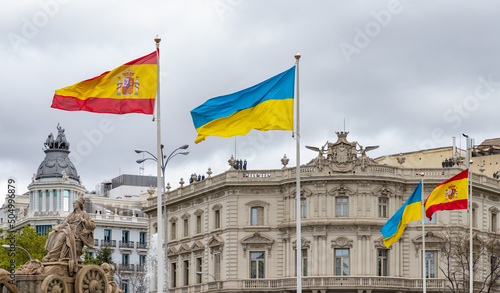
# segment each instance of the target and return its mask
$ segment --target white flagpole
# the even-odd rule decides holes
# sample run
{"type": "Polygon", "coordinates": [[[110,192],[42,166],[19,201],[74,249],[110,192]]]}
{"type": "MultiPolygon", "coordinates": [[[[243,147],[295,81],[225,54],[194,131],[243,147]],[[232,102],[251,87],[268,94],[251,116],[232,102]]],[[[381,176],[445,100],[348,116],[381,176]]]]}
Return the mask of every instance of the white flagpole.
{"type": "Polygon", "coordinates": [[[160,62],[159,49],[161,38],[157,37],[155,38],[157,53],[157,91],[156,104],[157,114],[156,118],[157,126],[157,293],[163,293],[163,289],[164,283],[163,279],[164,273],[164,260],[162,252],[163,250],[162,244],[163,240],[163,228],[162,205],[162,196],[161,192],[162,188],[162,182],[161,178],[162,174],[161,169],[161,130],[160,107],[160,62]]]}
{"type": "Polygon", "coordinates": [[[302,267],[301,230],[301,197],[300,174],[300,134],[299,105],[299,60],[301,56],[298,52],[294,56],[296,60],[296,125],[295,129],[296,145],[296,239],[296,259],[297,269],[296,273],[297,277],[297,293],[302,293],[302,267]]]}
{"type": "Polygon", "coordinates": [[[422,171],[420,174],[421,178],[422,176],[421,183],[421,200],[422,206],[421,210],[422,220],[422,249],[423,253],[422,253],[423,283],[423,293],[426,293],[426,256],[425,235],[425,223],[424,225],[425,219],[425,209],[424,202],[425,204],[424,191],[424,175],[425,175],[422,171]]]}
{"type": "Polygon", "coordinates": [[[470,227],[469,228],[469,255],[469,293],[473,293],[473,242],[472,219],[473,221],[472,212],[472,204],[471,177],[470,164],[471,162],[470,157],[471,139],[466,135],[467,143],[466,145],[467,149],[467,158],[468,180],[468,193],[469,223],[470,227]]]}

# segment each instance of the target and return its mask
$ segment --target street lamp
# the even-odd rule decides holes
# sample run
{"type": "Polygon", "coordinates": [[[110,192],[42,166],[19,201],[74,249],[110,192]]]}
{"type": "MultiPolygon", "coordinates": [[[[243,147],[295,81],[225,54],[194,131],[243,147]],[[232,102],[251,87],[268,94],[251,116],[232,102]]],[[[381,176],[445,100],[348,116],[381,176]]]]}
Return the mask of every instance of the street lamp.
{"type": "Polygon", "coordinates": [[[217,289],[217,293],[219,293],[219,287],[217,279],[211,274],[207,272],[198,271],[197,274],[201,275],[205,274],[211,276],[214,280],[216,284],[217,289]]]}
{"type": "MultiPolygon", "coordinates": [[[[162,186],[164,197],[163,203],[164,207],[163,209],[164,213],[165,225],[164,230],[165,252],[165,271],[167,272],[167,276],[165,281],[166,287],[166,292],[168,293],[169,290],[168,285],[168,272],[167,249],[167,224],[166,205],[165,182],[165,170],[167,165],[170,160],[177,155],[188,155],[189,153],[188,151],[182,152],[177,152],[180,150],[185,150],[190,146],[186,144],[179,147],[172,151],[168,157],[162,153],[164,146],[162,143],[161,148],[161,160],[160,165],[162,173],[162,186]]],[[[150,152],[145,150],[135,149],[136,154],[145,153],[149,154],[153,158],[146,158],[135,160],[139,165],[147,160],[152,160],[158,162],[157,157],[150,152]]],[[[160,220],[160,215],[157,215],[159,220],[160,220]]],[[[161,200],[161,197],[156,200],[161,200]]],[[[158,241],[162,241],[159,238],[158,241]]],[[[159,275],[161,272],[158,272],[159,275]]]]}
{"type": "MultiPolygon", "coordinates": [[[[18,246],[14,246],[15,248],[19,248],[25,251],[28,255],[30,259],[31,261],[32,259],[32,258],[30,254],[27,250],[22,247],[18,246]]],[[[11,245],[4,244],[3,246],[2,244],[2,248],[9,249],[11,248],[11,245]]]]}

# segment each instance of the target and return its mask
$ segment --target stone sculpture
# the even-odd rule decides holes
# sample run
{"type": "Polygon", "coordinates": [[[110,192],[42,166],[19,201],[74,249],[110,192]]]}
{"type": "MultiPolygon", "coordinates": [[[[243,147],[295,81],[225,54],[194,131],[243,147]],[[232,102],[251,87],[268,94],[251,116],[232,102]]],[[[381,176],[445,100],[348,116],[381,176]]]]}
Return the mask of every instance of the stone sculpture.
{"type": "Polygon", "coordinates": [[[62,223],[55,227],[53,231],[49,233],[45,248],[49,252],[43,259],[44,262],[54,262],[67,260],[69,263],[69,270],[70,274],[76,273],[78,269],[77,265],[82,253],[83,246],[85,245],[90,248],[93,248],[94,242],[93,231],[96,227],[95,224],[91,218],[83,209],[84,200],[83,197],[79,197],[73,202],[74,211],[65,218],[62,223]]]}
{"type": "Polygon", "coordinates": [[[12,293],[19,293],[18,289],[17,288],[14,284],[11,283],[10,273],[6,270],[4,269],[0,269],[0,292],[3,292],[3,288],[4,286],[12,293]]]}

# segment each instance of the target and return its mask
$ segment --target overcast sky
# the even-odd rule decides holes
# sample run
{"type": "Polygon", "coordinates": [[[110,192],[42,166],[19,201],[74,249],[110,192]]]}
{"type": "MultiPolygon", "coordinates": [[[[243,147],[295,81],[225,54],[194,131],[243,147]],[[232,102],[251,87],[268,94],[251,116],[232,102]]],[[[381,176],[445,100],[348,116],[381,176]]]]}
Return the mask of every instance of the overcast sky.
{"type": "MultiPolygon", "coordinates": [[[[460,138],[456,144],[465,148],[464,132],[474,137],[477,145],[487,138],[500,137],[497,121],[500,107],[500,53],[498,1],[374,1],[208,0],[128,1],[100,1],[42,0],[38,1],[9,1],[3,5],[0,20],[1,91],[0,124],[0,194],[7,194],[7,179],[17,180],[17,194],[25,193],[32,176],[44,158],[43,144],[50,133],[57,133],[56,124],[61,124],[71,145],[71,157],[87,190],[95,190],[96,183],[124,174],[139,174],[138,156],[133,149],[140,148],[156,153],[156,124],[150,115],[137,114],[117,115],[66,111],[50,108],[54,91],[92,77],[154,51],[156,34],[162,38],[160,51],[162,140],[168,153],[183,144],[189,144],[189,156],[176,156],[167,167],[167,181],[175,188],[182,176],[186,182],[191,173],[204,174],[210,166],[215,175],[229,169],[227,162],[231,155],[248,160],[248,169],[277,169],[282,167],[280,160],[285,153],[290,159],[290,166],[295,166],[295,142],[288,131],[250,132],[246,137],[228,138],[210,137],[195,146],[196,132],[189,112],[209,98],[235,92],[254,85],[293,66],[295,52],[300,51],[301,162],[306,163],[317,155],[305,145],[322,146],[327,140],[336,141],[336,131],[349,130],[348,139],[366,146],[380,144],[380,148],[368,154],[373,157],[451,145],[453,135],[460,138]]],[[[149,162],[144,165],[144,175],[156,175],[156,164],[149,162]]]]}

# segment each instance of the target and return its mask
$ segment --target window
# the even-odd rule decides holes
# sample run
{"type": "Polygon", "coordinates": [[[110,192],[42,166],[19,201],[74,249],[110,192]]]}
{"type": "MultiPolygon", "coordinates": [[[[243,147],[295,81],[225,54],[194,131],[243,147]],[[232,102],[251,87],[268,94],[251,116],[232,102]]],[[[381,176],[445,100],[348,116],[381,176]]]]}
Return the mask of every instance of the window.
{"type": "Polygon", "coordinates": [[[176,288],[177,286],[176,282],[177,278],[177,265],[176,263],[172,263],[171,266],[171,284],[172,288],[176,288]]]}
{"type": "Polygon", "coordinates": [[[69,211],[69,190],[63,190],[63,210],[65,211],[69,211]]]}
{"type": "Polygon", "coordinates": [[[215,279],[219,280],[220,278],[220,274],[221,260],[221,256],[220,252],[218,252],[213,254],[214,264],[214,275],[215,279]]]}
{"type": "Polygon", "coordinates": [[[198,234],[202,233],[202,217],[201,215],[197,215],[196,220],[196,233],[198,234]]]}
{"type": "Polygon", "coordinates": [[[35,227],[36,233],[41,236],[45,236],[48,235],[49,228],[50,229],[52,229],[52,226],[50,225],[38,225],[36,226],[35,227]]]}
{"type": "Polygon", "coordinates": [[[39,191],[38,209],[40,211],[44,210],[43,209],[43,191],[39,191]]]}
{"type": "Polygon", "coordinates": [[[381,250],[378,250],[378,255],[377,266],[378,276],[387,276],[388,270],[387,271],[388,259],[388,250],[383,249],[379,249],[381,250]]]}
{"type": "Polygon", "coordinates": [[[171,240],[175,240],[177,236],[175,235],[177,234],[176,231],[177,233],[176,228],[177,230],[176,226],[176,222],[172,222],[171,225],[171,240]]]}
{"type": "Polygon", "coordinates": [[[188,219],[184,219],[183,223],[184,232],[183,236],[186,237],[190,236],[189,235],[189,221],[188,219]]]}
{"type": "MultiPolygon", "coordinates": [[[[302,276],[304,277],[308,276],[307,263],[307,258],[308,254],[307,253],[307,249],[302,249],[301,252],[302,253],[301,258],[301,262],[302,276]]],[[[296,261],[296,253],[295,255],[295,263],[296,261]]],[[[297,270],[295,268],[295,276],[297,270]]],[[[297,252],[296,250],[295,253],[297,252]]]]}
{"type": "Polygon", "coordinates": [[[124,243],[128,243],[129,241],[129,231],[123,230],[122,233],[122,242],[124,243]]]}
{"type": "Polygon", "coordinates": [[[265,252],[261,251],[259,252],[250,252],[250,278],[255,279],[257,278],[262,279],[260,278],[265,278],[264,270],[265,264],[265,252]]]}
{"type": "Polygon", "coordinates": [[[477,228],[477,209],[478,208],[474,207],[472,209],[472,227],[477,228]]]}
{"type": "Polygon", "coordinates": [[[46,190],[46,205],[45,210],[48,211],[50,210],[50,191],[48,190],[46,190]]]}
{"type": "Polygon", "coordinates": [[[263,225],[264,223],[263,214],[264,216],[264,208],[262,207],[252,207],[251,210],[251,225],[263,225]]]}
{"type": "Polygon", "coordinates": [[[221,211],[219,210],[215,210],[214,213],[214,228],[217,229],[221,228],[221,211]]]}
{"type": "Polygon", "coordinates": [[[146,265],[147,257],[147,255],[141,255],[143,254],[139,255],[139,265],[142,266],[146,265]]]}
{"type": "Polygon", "coordinates": [[[349,249],[335,249],[335,275],[338,276],[349,276],[349,249]]]}
{"type": "Polygon", "coordinates": [[[426,278],[436,278],[436,274],[437,270],[436,271],[437,259],[437,252],[425,252],[425,262],[426,274],[426,278]]]}
{"type": "MultiPolygon", "coordinates": [[[[203,264],[202,259],[203,258],[200,257],[196,258],[196,270],[197,272],[201,272],[203,271],[202,264],[203,264]]],[[[202,275],[200,274],[196,274],[196,281],[199,285],[202,281],[202,275]]]]}
{"type": "Polygon", "coordinates": [[[104,241],[106,246],[109,246],[112,238],[112,231],[109,229],[105,229],[104,232],[104,241]]]}
{"type": "Polygon", "coordinates": [[[348,198],[346,197],[337,197],[336,200],[336,216],[341,217],[341,216],[346,217],[348,216],[348,198]]]}
{"type": "Polygon", "coordinates": [[[493,212],[491,214],[490,220],[491,218],[491,231],[496,232],[497,230],[497,213],[493,212]]]}
{"type": "Polygon", "coordinates": [[[53,208],[54,210],[58,210],[59,206],[58,208],[57,201],[57,190],[53,190],[53,208]]]}
{"type": "Polygon", "coordinates": [[[146,248],[147,240],[147,232],[139,232],[139,244],[138,248],[146,248]]]}
{"type": "Polygon", "coordinates": [[[187,286],[189,285],[189,260],[185,260],[184,263],[184,285],[187,286]]]}
{"type": "Polygon", "coordinates": [[[129,291],[129,280],[127,279],[123,279],[121,283],[121,289],[126,293],[130,292],[129,291]]]}
{"type": "Polygon", "coordinates": [[[300,212],[301,218],[306,218],[307,216],[307,203],[306,199],[301,199],[300,202],[300,212]]]}
{"type": "Polygon", "coordinates": [[[379,198],[378,201],[378,217],[382,218],[386,218],[388,217],[387,214],[388,200],[385,198],[379,198]]]}
{"type": "Polygon", "coordinates": [[[129,256],[130,258],[129,254],[122,254],[122,265],[126,266],[129,265],[129,258],[130,260],[129,256]]]}

